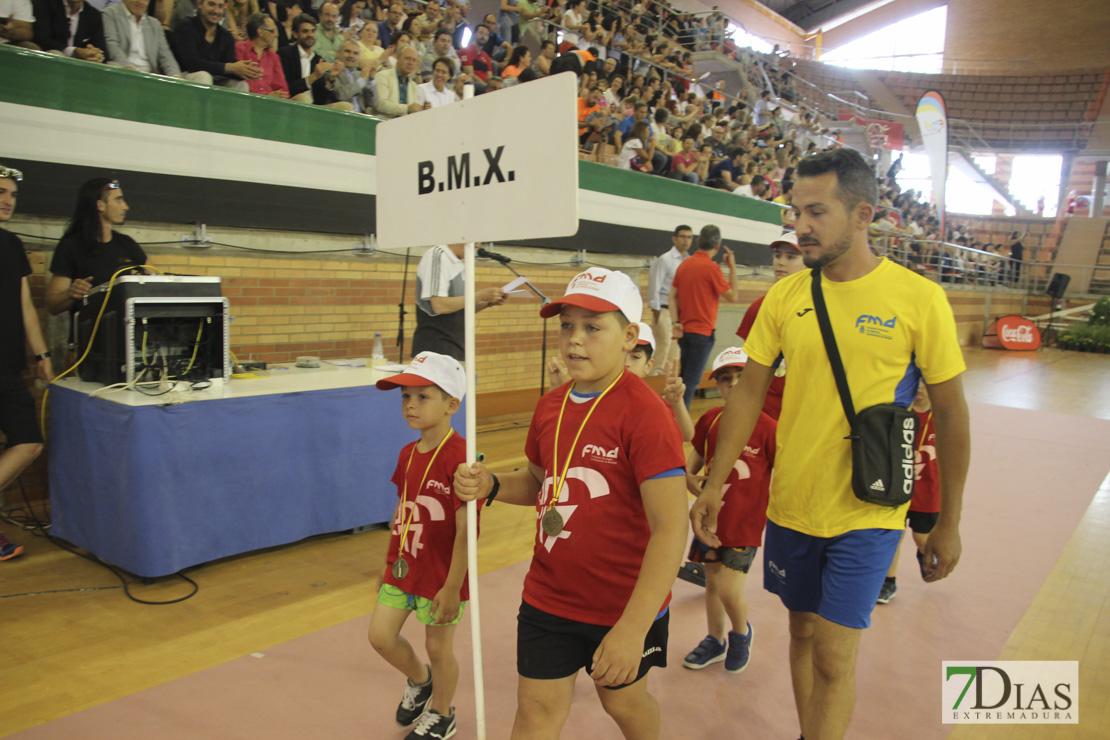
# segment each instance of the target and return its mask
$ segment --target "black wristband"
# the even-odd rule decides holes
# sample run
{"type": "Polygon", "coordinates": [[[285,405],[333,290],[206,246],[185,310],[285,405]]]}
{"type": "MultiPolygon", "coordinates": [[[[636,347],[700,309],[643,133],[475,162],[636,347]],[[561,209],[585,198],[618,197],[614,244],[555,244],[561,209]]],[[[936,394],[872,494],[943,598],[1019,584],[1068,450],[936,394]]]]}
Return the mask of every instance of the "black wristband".
{"type": "Polygon", "coordinates": [[[485,504],[487,507],[491,505],[493,501],[499,492],[500,484],[499,480],[496,475],[490,475],[493,481],[493,485],[490,492],[485,499],[485,504]]]}
{"type": "Polygon", "coordinates": [[[41,361],[50,358],[50,351],[45,352],[40,354],[35,355],[35,361],[41,361]]]}

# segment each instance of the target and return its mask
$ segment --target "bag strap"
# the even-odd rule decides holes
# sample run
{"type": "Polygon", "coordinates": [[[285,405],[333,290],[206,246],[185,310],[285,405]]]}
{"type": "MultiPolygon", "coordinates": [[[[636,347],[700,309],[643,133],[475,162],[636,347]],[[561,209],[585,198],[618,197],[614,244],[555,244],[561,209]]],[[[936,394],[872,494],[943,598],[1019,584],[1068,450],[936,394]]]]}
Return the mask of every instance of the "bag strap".
{"type": "Polygon", "coordinates": [[[828,314],[821,287],[821,268],[813,268],[812,273],[812,295],[815,311],[840,398],[853,436],[856,428],[856,415],[841,358],[828,314]]]}

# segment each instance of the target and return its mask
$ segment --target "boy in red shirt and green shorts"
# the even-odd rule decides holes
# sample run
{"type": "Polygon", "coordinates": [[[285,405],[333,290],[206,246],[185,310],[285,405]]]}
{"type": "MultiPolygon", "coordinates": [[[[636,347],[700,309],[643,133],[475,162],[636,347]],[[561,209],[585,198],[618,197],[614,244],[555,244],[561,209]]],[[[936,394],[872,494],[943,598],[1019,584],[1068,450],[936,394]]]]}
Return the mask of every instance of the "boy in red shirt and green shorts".
{"type": "Polygon", "coordinates": [[[400,494],[377,603],[367,635],[372,646],[391,665],[407,677],[406,689],[395,716],[399,725],[417,724],[406,740],[449,738],[456,733],[453,699],[460,671],[453,650],[454,632],[468,601],[466,509],[452,491],[453,471],[466,460],[466,441],[451,428],[450,418],[459,407],[466,388],[465,370],[454,358],[433,352],[420,352],[403,372],[376,382],[378,389],[401,388],[402,412],[410,427],[420,432],[420,439],[403,447],[392,480],[400,494]],[[425,627],[425,643],[430,666],[418,658],[411,644],[399,632],[412,611],[425,627]]]}

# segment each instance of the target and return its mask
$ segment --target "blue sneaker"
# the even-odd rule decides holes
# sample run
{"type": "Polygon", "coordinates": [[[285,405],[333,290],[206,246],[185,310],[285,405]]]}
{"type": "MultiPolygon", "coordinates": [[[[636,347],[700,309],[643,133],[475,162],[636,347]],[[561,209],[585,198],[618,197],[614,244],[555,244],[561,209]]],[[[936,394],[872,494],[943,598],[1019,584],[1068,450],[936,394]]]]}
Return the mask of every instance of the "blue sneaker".
{"type": "Polygon", "coordinates": [[[730,631],[728,635],[728,643],[727,656],[725,662],[725,670],[731,673],[739,673],[745,670],[749,662],[751,647],[754,635],[754,631],[749,622],[747,626],[747,634],[743,635],[730,631]]]}
{"type": "Polygon", "coordinates": [[[18,557],[23,553],[24,547],[11,542],[2,534],[0,534],[0,561],[4,561],[18,557]]]}
{"type": "Polygon", "coordinates": [[[726,644],[719,641],[711,635],[707,635],[692,652],[685,657],[683,664],[687,668],[698,670],[718,662],[725,660],[726,644]]]}

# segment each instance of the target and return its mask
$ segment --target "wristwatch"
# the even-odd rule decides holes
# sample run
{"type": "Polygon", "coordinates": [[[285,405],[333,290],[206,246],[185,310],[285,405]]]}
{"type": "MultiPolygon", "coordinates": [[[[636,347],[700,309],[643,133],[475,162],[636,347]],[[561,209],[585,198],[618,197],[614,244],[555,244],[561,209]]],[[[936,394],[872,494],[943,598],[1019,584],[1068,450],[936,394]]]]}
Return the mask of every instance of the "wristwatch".
{"type": "Polygon", "coordinates": [[[46,359],[51,357],[49,350],[40,354],[35,355],[36,362],[46,359]]]}

